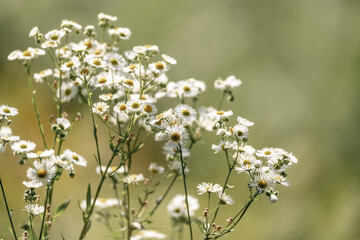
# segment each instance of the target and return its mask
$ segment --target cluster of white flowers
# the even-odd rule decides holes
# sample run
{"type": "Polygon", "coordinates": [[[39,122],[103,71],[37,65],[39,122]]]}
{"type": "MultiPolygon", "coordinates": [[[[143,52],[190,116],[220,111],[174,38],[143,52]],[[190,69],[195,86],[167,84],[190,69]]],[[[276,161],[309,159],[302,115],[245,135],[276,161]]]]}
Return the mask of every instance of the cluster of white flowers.
{"type": "MultiPolygon", "coordinates": [[[[35,26],[30,32],[29,37],[34,39],[40,48],[29,48],[24,51],[16,50],[10,53],[8,60],[17,61],[24,66],[28,76],[39,127],[42,135],[45,150],[34,152],[36,144],[12,135],[11,129],[7,126],[0,127],[0,152],[4,151],[6,144],[10,143],[15,156],[21,156],[20,164],[30,163],[27,173],[28,180],[22,183],[28,188],[25,193],[26,211],[33,216],[43,213],[47,220],[45,227],[52,224],[51,208],[38,206],[38,197],[34,189],[44,186],[48,188],[45,202],[51,204],[54,183],[66,172],[73,178],[75,166],[87,167],[87,160],[79,154],[69,149],[62,150],[62,144],[69,136],[75,122],[80,121],[82,113],[68,114],[62,110],[69,104],[85,104],[90,111],[96,148],[95,159],[98,165],[95,169],[101,179],[94,198],[89,184],[86,199],[79,204],[83,214],[84,226],[79,239],[83,239],[89,229],[92,214],[96,212],[98,221],[110,226],[110,221],[115,215],[119,218],[123,239],[164,239],[165,235],[146,228],[151,217],[167,195],[176,180],[182,176],[184,185],[185,195],[177,195],[172,199],[167,207],[174,225],[189,224],[191,233],[191,223],[195,218],[202,224],[206,240],[211,234],[217,238],[231,230],[222,231],[214,222],[221,205],[232,205],[236,201],[226,192],[230,187],[227,182],[232,171],[247,174],[250,178],[248,186],[251,192],[251,202],[259,194],[265,192],[271,202],[277,201],[276,184],[288,186],[285,170],[298,161],[293,155],[279,148],[266,148],[257,151],[248,144],[249,129],[254,123],[242,117],[237,117],[237,123],[231,127],[227,126],[233,111],[221,109],[224,98],[227,94],[229,102],[234,100],[233,90],[243,82],[232,75],[224,80],[220,78],[215,81],[214,87],[223,93],[217,108],[210,106],[197,106],[198,97],[206,90],[206,84],[202,81],[191,78],[178,81],[169,81],[167,74],[171,67],[178,62],[167,54],[161,54],[157,45],[142,45],[123,52],[118,45],[121,41],[129,39],[132,33],[128,28],[116,26],[117,17],[101,13],[98,16],[98,27],[102,30],[101,39],[97,39],[96,27],[92,25],[83,26],[71,20],[63,20],[59,30],[52,30],[44,34],[35,26]],[[193,146],[201,140],[206,132],[215,132],[221,139],[220,143],[211,145],[215,153],[225,152],[226,161],[229,172],[224,185],[203,182],[197,186],[198,194],[208,195],[209,203],[203,214],[206,220],[195,217],[195,211],[200,207],[198,200],[187,193],[186,175],[189,171],[187,165],[193,146]],[[50,128],[54,135],[53,147],[48,149],[32,88],[33,79],[37,83],[43,83],[50,87],[54,94],[55,103],[58,110],[57,117],[50,117],[50,128]],[[164,141],[163,153],[167,162],[162,166],[152,162],[148,168],[149,173],[135,173],[131,157],[142,148],[147,137],[153,133],[156,141],[164,141]],[[108,142],[113,156],[105,162],[100,150],[97,120],[104,125],[108,133],[108,142]],[[31,74],[31,67],[37,57],[45,54],[49,55],[54,65],[48,66],[40,72],[31,74]],[[158,197],[147,216],[143,216],[149,207],[149,197],[156,192],[157,186],[169,182],[166,192],[158,197]],[[116,198],[100,198],[100,191],[105,179],[110,179],[116,198]],[[137,197],[141,206],[136,210],[129,193],[134,188],[139,188],[144,191],[144,197],[137,197]],[[164,98],[171,98],[178,102],[175,107],[164,110],[159,102],[164,98]],[[210,198],[213,193],[217,196],[218,204],[210,213],[210,198]],[[81,33],[85,36],[81,41],[71,42],[71,35],[81,33]],[[117,215],[112,213],[113,208],[118,208],[117,215]],[[213,220],[208,219],[210,214],[214,214],[213,220]]],[[[0,108],[1,124],[9,125],[12,121],[7,118],[18,113],[17,109],[3,105],[0,108]]],[[[48,237],[49,227],[44,232],[44,238],[48,237]]]]}

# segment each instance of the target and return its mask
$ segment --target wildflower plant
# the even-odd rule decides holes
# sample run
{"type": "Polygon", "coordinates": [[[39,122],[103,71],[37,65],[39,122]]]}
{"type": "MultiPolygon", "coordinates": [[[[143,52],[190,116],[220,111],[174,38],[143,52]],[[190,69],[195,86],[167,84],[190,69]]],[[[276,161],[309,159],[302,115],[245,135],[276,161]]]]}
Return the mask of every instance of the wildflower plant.
{"type": "MultiPolygon", "coordinates": [[[[254,123],[238,115],[236,124],[229,124],[234,112],[222,108],[224,99],[234,100],[233,89],[240,86],[242,82],[234,76],[216,80],[214,86],[221,94],[219,105],[215,108],[211,106],[197,106],[198,100],[207,87],[204,82],[191,78],[177,82],[169,81],[166,74],[177,61],[166,54],[160,54],[159,48],[154,45],[136,46],[131,50],[120,52],[121,42],[130,38],[132,32],[127,28],[116,27],[117,18],[100,12],[98,16],[98,27],[88,25],[84,27],[73,21],[63,20],[59,28],[43,34],[36,26],[31,30],[29,37],[34,39],[38,47],[12,51],[7,60],[18,62],[25,68],[38,126],[42,139],[42,146],[36,148],[35,143],[13,135],[10,126],[13,117],[18,114],[17,108],[0,105],[0,152],[4,152],[8,144],[21,165],[27,165],[24,197],[25,207],[28,217],[21,227],[23,231],[20,239],[36,240],[58,238],[51,235],[51,226],[71,202],[66,200],[59,206],[53,206],[54,187],[59,183],[65,173],[74,178],[76,168],[87,166],[88,160],[76,149],[63,149],[63,145],[68,139],[74,124],[83,118],[81,112],[67,112],[64,103],[75,104],[79,103],[90,112],[90,119],[95,146],[94,153],[99,181],[97,187],[89,186],[83,191],[84,200],[78,202],[84,225],[76,238],[84,240],[95,218],[110,229],[113,239],[165,239],[165,235],[154,230],[152,218],[164,201],[168,203],[167,207],[173,227],[173,238],[181,235],[185,226],[189,228],[189,239],[193,239],[193,226],[198,225],[203,239],[218,239],[233,231],[255,199],[264,194],[272,203],[278,200],[277,185],[289,186],[286,170],[298,161],[294,155],[279,148],[265,148],[257,150],[248,144],[250,128],[254,123]],[[215,153],[223,155],[227,170],[223,184],[204,181],[192,190],[208,200],[201,215],[195,216],[200,204],[196,197],[190,195],[186,177],[191,173],[187,166],[193,148],[209,131],[219,136],[219,142],[210,146],[215,153]],[[138,173],[132,165],[134,156],[152,137],[163,145],[164,160],[162,164],[151,163],[146,173],[138,173]],[[41,122],[33,87],[34,82],[47,85],[52,93],[57,112],[50,118],[50,126],[46,127],[41,122]],[[240,207],[228,193],[231,174],[243,174],[248,180],[249,200],[240,207]],[[53,64],[37,74],[32,72],[32,67],[37,58],[46,55],[53,64]],[[185,193],[178,194],[171,200],[167,198],[176,181],[181,179],[185,193]],[[231,204],[235,213],[227,219],[219,219],[219,211],[231,204]],[[104,197],[101,193],[104,184],[111,184],[115,198],[104,197]],[[179,103],[167,110],[160,103],[163,98],[173,98],[179,103]],[[104,150],[99,147],[99,142],[107,141],[111,154],[109,159],[104,158],[104,150]],[[98,123],[106,127],[108,139],[100,139],[98,132],[98,123]],[[46,194],[42,203],[38,194],[38,188],[46,188],[46,194]],[[50,130],[54,133],[51,141],[45,138],[44,130],[50,130]],[[71,43],[72,36],[82,34],[84,39],[71,43]],[[143,196],[132,196],[135,188],[143,190],[143,196]],[[121,228],[113,230],[110,222],[116,220],[121,228]],[[164,185],[166,190],[160,194],[157,190],[160,185],[164,185]],[[34,227],[36,217],[41,221],[40,226],[34,227]]],[[[6,199],[5,191],[0,178],[1,187],[14,238],[18,239],[6,199]]]]}

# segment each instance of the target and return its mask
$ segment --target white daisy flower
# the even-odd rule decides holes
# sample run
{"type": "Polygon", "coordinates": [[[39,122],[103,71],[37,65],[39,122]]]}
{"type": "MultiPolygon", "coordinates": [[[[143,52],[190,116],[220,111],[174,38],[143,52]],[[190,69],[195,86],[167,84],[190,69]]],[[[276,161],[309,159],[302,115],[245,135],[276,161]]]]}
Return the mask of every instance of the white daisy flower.
{"type": "Polygon", "coordinates": [[[204,182],[200,184],[197,187],[198,191],[197,189],[199,195],[207,193],[213,193],[222,192],[223,189],[219,184],[207,183],[204,182]]]}
{"type": "Polygon", "coordinates": [[[44,207],[42,206],[40,206],[36,204],[29,204],[25,206],[25,210],[30,214],[34,215],[35,216],[39,215],[44,212],[44,207]]]}
{"type": "Polygon", "coordinates": [[[178,63],[177,62],[177,61],[173,58],[165,54],[162,54],[162,57],[165,62],[173,65],[178,63]]]}
{"type": "MultiPolygon", "coordinates": [[[[163,146],[163,150],[164,150],[163,154],[167,155],[171,155],[171,156],[175,155],[180,156],[180,153],[178,149],[171,147],[174,145],[171,143],[167,143],[163,146]]],[[[190,157],[191,152],[190,151],[188,148],[183,147],[182,150],[182,154],[183,158],[190,157]]]]}
{"type": "Polygon", "coordinates": [[[45,69],[47,70],[43,70],[38,73],[35,73],[33,77],[34,77],[35,82],[42,83],[44,79],[45,80],[48,76],[49,77],[53,75],[53,73],[52,69],[45,69]]]}
{"type": "Polygon", "coordinates": [[[168,140],[168,144],[173,148],[178,148],[179,146],[183,147],[186,143],[186,139],[188,139],[188,137],[187,130],[183,127],[185,126],[175,124],[175,125],[170,126],[166,127],[164,132],[165,136],[165,140],[168,140]]]}
{"type": "Polygon", "coordinates": [[[27,156],[29,159],[44,158],[48,158],[54,155],[54,150],[52,149],[49,150],[39,151],[35,153],[32,152],[27,154],[27,156]]]}
{"type": "Polygon", "coordinates": [[[148,49],[144,46],[137,46],[133,47],[133,52],[137,54],[145,54],[147,50],[148,49]]]}
{"type": "Polygon", "coordinates": [[[71,127],[71,123],[70,122],[67,118],[61,117],[62,118],[57,118],[56,121],[57,124],[62,131],[66,131],[67,130],[71,127]]]}
{"type": "MultiPolygon", "coordinates": [[[[110,166],[108,169],[106,174],[115,174],[115,173],[119,175],[123,175],[124,173],[128,172],[128,168],[125,166],[117,167],[119,166],[110,166]]],[[[102,173],[100,171],[100,167],[96,167],[96,173],[98,174],[102,173]]],[[[101,171],[104,172],[105,172],[106,168],[106,166],[101,166],[101,171]]]]}
{"type": "Polygon", "coordinates": [[[177,105],[174,109],[175,114],[178,116],[181,121],[182,124],[186,125],[190,125],[195,121],[197,117],[197,113],[196,112],[193,108],[188,105],[184,104],[177,105]]]}
{"type": "Polygon", "coordinates": [[[34,168],[29,168],[27,171],[27,177],[31,180],[35,181],[39,181],[43,183],[45,186],[45,184],[49,185],[52,180],[55,176],[56,169],[56,165],[54,161],[52,160],[42,160],[41,162],[37,161],[34,161],[33,164],[34,168]]]}
{"type": "MultiPolygon", "coordinates": [[[[115,207],[120,205],[123,204],[116,199],[114,198],[97,198],[95,202],[95,208],[98,210],[102,210],[108,208],[115,207]]],[[[80,204],[81,209],[86,210],[86,200],[83,200],[80,204]]],[[[94,200],[95,199],[91,199],[91,204],[93,204],[94,200]]]]}
{"type": "Polygon", "coordinates": [[[95,37],[96,35],[95,31],[95,27],[92,25],[87,25],[86,27],[85,25],[84,32],[83,34],[89,37],[95,37]]]}
{"type": "Polygon", "coordinates": [[[235,142],[227,141],[223,140],[221,141],[217,144],[212,144],[212,149],[213,149],[215,153],[217,153],[224,150],[232,149],[237,143],[235,142]]]}
{"type": "Polygon", "coordinates": [[[217,120],[215,121],[219,121],[229,117],[233,115],[233,112],[230,110],[231,111],[215,110],[213,111],[208,113],[208,116],[213,118],[217,120]]]}
{"type": "Polygon", "coordinates": [[[146,49],[148,54],[150,55],[155,54],[159,52],[159,50],[158,46],[154,45],[146,45],[144,46],[146,49]]]}
{"type": "Polygon", "coordinates": [[[20,137],[18,136],[14,136],[12,135],[12,131],[10,127],[6,126],[2,126],[0,130],[0,140],[4,142],[4,143],[11,142],[19,141],[20,139],[20,137]]]}
{"type": "Polygon", "coordinates": [[[241,80],[235,78],[237,77],[233,76],[229,76],[224,80],[220,78],[218,79],[214,82],[214,86],[216,89],[225,90],[229,90],[233,88],[238,87],[242,84],[241,80]]]}
{"type": "Polygon", "coordinates": [[[94,68],[101,69],[105,68],[107,66],[105,60],[104,62],[101,58],[95,57],[89,55],[85,57],[85,61],[92,67],[94,68]]]}
{"type": "Polygon", "coordinates": [[[98,102],[94,104],[92,110],[93,108],[93,112],[97,114],[102,115],[106,113],[107,113],[108,109],[109,109],[109,105],[104,102],[98,102]]]}
{"type": "Polygon", "coordinates": [[[160,166],[159,166],[155,163],[150,163],[149,169],[148,170],[153,174],[160,174],[164,173],[164,169],[165,171],[164,167],[160,166]]]}
{"type": "Polygon", "coordinates": [[[144,178],[143,174],[131,174],[129,175],[124,178],[124,182],[128,184],[132,184],[139,185],[139,183],[145,180],[145,176],[144,178]]]}
{"type": "Polygon", "coordinates": [[[151,239],[165,239],[166,237],[166,235],[161,233],[159,233],[153,230],[140,230],[136,235],[131,237],[130,240],[134,240],[151,239]]]}
{"type": "Polygon", "coordinates": [[[139,100],[141,101],[132,100],[132,101],[127,102],[127,108],[129,112],[138,112],[142,110],[143,106],[143,101],[139,100]]]}
{"type": "Polygon", "coordinates": [[[226,194],[227,193],[223,193],[220,191],[221,192],[217,192],[217,194],[219,198],[221,204],[226,205],[233,205],[235,202],[231,196],[226,194]]]}
{"type": "Polygon", "coordinates": [[[1,105],[0,108],[0,115],[5,116],[14,116],[18,114],[18,110],[16,108],[7,106],[8,105],[1,105]]]}
{"type": "Polygon", "coordinates": [[[125,65],[125,60],[120,54],[112,52],[105,54],[104,59],[107,64],[109,68],[116,70],[118,70],[124,67],[125,65]]]}
{"type": "Polygon", "coordinates": [[[149,68],[153,73],[157,74],[161,74],[167,71],[167,64],[163,61],[157,61],[159,62],[149,64],[149,68]]]}
{"type": "Polygon", "coordinates": [[[262,163],[260,160],[256,159],[256,157],[250,154],[244,153],[242,153],[238,155],[236,160],[237,164],[237,167],[235,167],[235,170],[239,173],[246,171],[255,170],[253,169],[257,168],[261,167],[262,163]]]}
{"type": "MultiPolygon", "coordinates": [[[[73,82],[63,82],[61,88],[61,102],[69,102],[76,96],[78,92],[78,88],[75,86],[73,82]]],[[[57,97],[59,97],[59,89],[57,92],[57,97]]]]}
{"type": "Polygon", "coordinates": [[[109,29],[108,32],[109,36],[113,38],[113,39],[128,40],[130,38],[131,34],[131,33],[130,29],[126,28],[115,28],[113,29],[109,29]]]}
{"type": "Polygon", "coordinates": [[[43,183],[39,181],[34,180],[32,181],[24,181],[22,182],[27,188],[34,189],[38,188],[44,185],[43,184],[43,183]]]}
{"type": "Polygon", "coordinates": [[[129,110],[127,105],[124,101],[120,101],[122,102],[117,103],[114,107],[113,109],[115,113],[126,113],[127,115],[128,110],[129,110]]]}
{"type": "Polygon", "coordinates": [[[252,122],[245,118],[243,118],[239,116],[238,115],[237,120],[238,123],[247,127],[253,126],[254,124],[254,122],[252,122]]]}
{"type": "Polygon", "coordinates": [[[262,149],[257,151],[256,154],[257,156],[267,158],[279,158],[280,156],[280,155],[279,151],[274,148],[270,148],[266,147],[262,149]]]}
{"type": "Polygon", "coordinates": [[[20,140],[20,141],[12,143],[11,147],[14,152],[23,153],[29,152],[34,150],[36,146],[36,144],[30,141],[22,140],[20,140]]]}
{"type": "Polygon", "coordinates": [[[99,88],[102,90],[105,88],[110,88],[112,84],[114,84],[113,80],[112,79],[112,75],[110,73],[104,72],[99,73],[96,77],[92,79],[91,83],[94,87],[99,88]]]}
{"type": "MultiPolygon", "coordinates": [[[[170,202],[167,207],[167,210],[171,216],[172,217],[174,218],[187,217],[187,208],[185,200],[185,195],[176,195],[170,202]]],[[[189,212],[191,218],[194,215],[196,210],[198,209],[200,205],[199,204],[198,199],[188,194],[188,198],[189,212]]]]}
{"type": "Polygon", "coordinates": [[[29,34],[29,38],[31,38],[39,36],[41,34],[39,28],[36,26],[32,28],[29,34]]]}
{"type": "MultiPolygon", "coordinates": [[[[83,27],[79,24],[71,20],[69,20],[65,19],[67,20],[62,20],[61,27],[62,29],[66,28],[67,29],[71,32],[73,30],[75,30],[77,34],[78,32],[79,34],[79,32],[82,28],[83,27]]],[[[66,29],[65,31],[67,31],[66,29]]]]}
{"type": "Polygon", "coordinates": [[[106,93],[108,94],[103,94],[99,96],[99,100],[100,99],[104,101],[112,101],[116,99],[119,99],[119,95],[110,93],[106,93]]]}
{"type": "Polygon", "coordinates": [[[233,135],[240,139],[248,138],[249,133],[249,129],[245,126],[241,124],[238,124],[236,125],[232,128],[230,128],[229,132],[233,135]]]}
{"type": "Polygon", "coordinates": [[[63,38],[66,34],[66,32],[62,30],[52,30],[45,34],[45,38],[46,40],[51,42],[54,43],[59,44],[62,37],[63,38]]]}
{"type": "Polygon", "coordinates": [[[145,114],[151,116],[149,115],[153,115],[157,113],[157,108],[153,103],[147,102],[143,104],[142,108],[142,112],[145,114]]]}
{"type": "Polygon", "coordinates": [[[61,70],[66,72],[67,71],[73,71],[71,70],[76,69],[81,66],[81,63],[77,57],[72,57],[70,60],[61,65],[61,70]]]}
{"type": "Polygon", "coordinates": [[[255,174],[254,179],[254,180],[249,183],[250,188],[251,187],[255,187],[258,191],[262,192],[267,190],[270,188],[274,187],[275,183],[275,179],[274,179],[272,174],[263,170],[262,170],[257,174],[255,174]]]}
{"type": "Polygon", "coordinates": [[[77,165],[85,167],[87,164],[87,160],[83,157],[75,152],[71,151],[70,149],[66,149],[61,156],[61,159],[64,160],[68,160],[77,165]]]}
{"type": "Polygon", "coordinates": [[[98,21],[108,21],[113,22],[117,21],[117,17],[116,16],[112,16],[104,13],[99,13],[98,16],[98,21]]]}
{"type": "Polygon", "coordinates": [[[22,51],[18,50],[15,50],[13,51],[9,54],[7,58],[9,61],[13,61],[19,59],[19,58],[22,54],[22,51]]]}
{"type": "MultiPolygon", "coordinates": [[[[173,162],[168,165],[169,169],[178,174],[182,174],[182,169],[181,162],[179,161],[175,161],[173,162]]],[[[185,175],[187,173],[189,173],[189,169],[186,167],[185,167],[184,171],[185,175]]]]}

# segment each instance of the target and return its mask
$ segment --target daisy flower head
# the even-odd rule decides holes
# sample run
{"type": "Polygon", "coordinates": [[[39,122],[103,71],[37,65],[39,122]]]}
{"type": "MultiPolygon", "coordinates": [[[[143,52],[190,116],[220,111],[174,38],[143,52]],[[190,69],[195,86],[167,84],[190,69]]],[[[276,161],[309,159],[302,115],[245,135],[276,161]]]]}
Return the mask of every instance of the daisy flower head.
{"type": "MultiPolygon", "coordinates": [[[[73,82],[63,82],[61,87],[61,102],[70,102],[76,96],[78,92],[78,88],[75,86],[73,82]]],[[[59,97],[60,96],[60,92],[58,89],[57,93],[57,97],[59,97]]]]}
{"type": "Polygon", "coordinates": [[[19,153],[26,153],[34,150],[36,146],[36,144],[30,141],[22,140],[12,143],[11,147],[14,152],[19,153]]]}
{"type": "Polygon", "coordinates": [[[212,149],[213,149],[215,153],[217,153],[224,150],[224,151],[230,149],[231,149],[238,143],[230,141],[223,140],[221,141],[217,144],[212,144],[212,149]]]}
{"type": "Polygon", "coordinates": [[[99,100],[100,99],[103,101],[112,101],[119,98],[119,95],[118,94],[106,93],[108,94],[103,94],[99,96],[99,100]]]}
{"type": "Polygon", "coordinates": [[[49,150],[39,151],[35,153],[33,152],[27,154],[27,157],[30,159],[37,159],[37,158],[41,159],[45,158],[49,158],[54,155],[54,150],[52,149],[49,150]]]}
{"type": "Polygon", "coordinates": [[[12,51],[8,56],[7,59],[10,61],[18,60],[22,54],[22,51],[18,50],[16,50],[12,51]]]}
{"type": "Polygon", "coordinates": [[[56,170],[56,165],[54,161],[46,159],[47,160],[43,160],[40,162],[38,161],[34,161],[33,164],[34,168],[29,168],[27,171],[27,176],[30,180],[35,181],[39,181],[43,183],[45,185],[49,185],[52,180],[55,176],[56,170]]]}
{"type": "Polygon", "coordinates": [[[109,208],[118,206],[120,204],[118,200],[114,198],[97,198],[95,202],[95,206],[96,208],[101,209],[109,208]]]}
{"type": "Polygon", "coordinates": [[[218,191],[220,192],[217,192],[217,197],[218,195],[221,204],[226,205],[233,205],[235,202],[231,196],[225,193],[222,193],[222,191],[218,191]]]}
{"type": "Polygon", "coordinates": [[[35,82],[37,82],[41,83],[47,78],[52,76],[53,74],[53,73],[52,69],[45,69],[47,70],[43,70],[38,73],[35,73],[33,77],[34,77],[35,82]]]}
{"type": "MultiPolygon", "coordinates": [[[[115,175],[113,174],[122,175],[127,172],[128,172],[128,170],[127,166],[120,166],[122,167],[114,166],[110,166],[107,170],[106,174],[115,175]]],[[[96,167],[96,172],[97,174],[101,174],[101,172],[105,172],[107,167],[105,166],[101,166],[101,169],[98,165],[98,167],[96,167]]]]}
{"type": "Polygon", "coordinates": [[[27,188],[34,189],[38,188],[44,185],[43,184],[43,183],[39,181],[34,180],[32,181],[24,181],[22,182],[27,188]]]}
{"type": "Polygon", "coordinates": [[[235,169],[239,173],[246,171],[250,171],[255,169],[257,166],[257,168],[261,167],[262,163],[260,160],[256,159],[257,158],[253,155],[245,153],[240,153],[242,154],[239,154],[235,160],[236,160],[237,165],[235,169]]]}
{"type": "Polygon", "coordinates": [[[36,26],[34,27],[33,27],[29,33],[29,38],[36,38],[40,36],[41,34],[41,33],[38,27],[36,26]]]}
{"type": "Polygon", "coordinates": [[[104,27],[108,25],[109,23],[113,23],[113,22],[117,21],[117,17],[116,16],[112,16],[104,13],[99,13],[98,16],[98,22],[100,23],[98,23],[100,27],[104,27]]]}
{"type": "Polygon", "coordinates": [[[143,101],[139,100],[138,101],[134,100],[131,100],[127,102],[127,108],[129,111],[130,112],[141,112],[144,104],[143,101]]]}
{"type": "Polygon", "coordinates": [[[73,57],[68,61],[67,61],[63,64],[61,66],[61,70],[65,72],[68,71],[72,71],[73,69],[77,69],[81,64],[78,58],[77,57],[73,57]]]}
{"type": "Polygon", "coordinates": [[[184,104],[180,104],[174,108],[174,111],[177,116],[180,120],[181,123],[185,125],[190,125],[195,121],[197,117],[197,113],[193,108],[188,105],[184,104]]]}
{"type": "MultiPolygon", "coordinates": [[[[180,161],[174,161],[168,165],[169,169],[176,173],[181,174],[182,174],[182,166],[180,161]]],[[[189,173],[189,169],[186,167],[185,166],[184,172],[185,174],[189,173]]]]}
{"type": "Polygon", "coordinates": [[[117,103],[114,107],[113,109],[115,113],[123,113],[127,114],[128,110],[129,110],[127,105],[124,101],[120,101],[122,102],[117,103]]]}
{"type": "Polygon", "coordinates": [[[0,141],[5,142],[3,143],[12,142],[18,141],[20,140],[19,136],[13,136],[12,133],[12,129],[10,127],[6,126],[2,126],[0,130],[0,141]]]}
{"type": "Polygon", "coordinates": [[[176,148],[183,147],[186,143],[186,139],[188,139],[188,136],[187,131],[184,126],[176,124],[175,125],[171,125],[165,128],[164,135],[165,133],[165,139],[169,141],[167,142],[172,148],[176,148]]]}
{"type": "Polygon", "coordinates": [[[165,169],[163,168],[165,167],[159,166],[155,163],[153,162],[154,163],[150,163],[149,168],[150,169],[148,169],[150,173],[155,174],[160,174],[164,173],[165,169]]]}
{"type": "MultiPolygon", "coordinates": [[[[167,209],[172,218],[176,218],[187,217],[187,208],[185,200],[185,195],[176,195],[170,202],[167,207],[167,209]]],[[[195,213],[195,211],[200,207],[198,199],[188,194],[188,198],[189,212],[191,218],[195,213]]]]}
{"type": "Polygon", "coordinates": [[[266,147],[262,149],[257,151],[256,154],[259,157],[263,157],[268,159],[271,158],[280,158],[280,154],[278,150],[275,148],[270,148],[266,147]]]}
{"type": "Polygon", "coordinates": [[[109,105],[104,102],[98,102],[94,104],[92,108],[94,113],[101,115],[106,114],[109,108],[109,105]]]}
{"type": "Polygon", "coordinates": [[[145,176],[144,178],[143,174],[131,174],[129,175],[128,175],[124,178],[124,182],[128,184],[132,184],[139,185],[139,183],[145,180],[145,176]]]}
{"type": "Polygon", "coordinates": [[[246,138],[247,140],[249,133],[249,129],[245,126],[241,124],[236,124],[234,127],[230,128],[229,132],[236,137],[243,140],[246,138]]]}
{"type": "Polygon", "coordinates": [[[61,27],[63,29],[67,32],[72,32],[73,29],[77,35],[78,33],[79,35],[81,28],[82,30],[82,26],[74,21],[65,19],[66,20],[62,20],[61,27]]]}
{"type": "Polygon", "coordinates": [[[224,90],[228,90],[232,89],[236,87],[239,87],[242,83],[242,81],[238,79],[234,76],[233,75],[228,77],[224,80],[220,78],[215,81],[214,83],[214,87],[217,89],[224,90]]]}
{"type": "Polygon", "coordinates": [[[273,178],[273,174],[267,169],[269,168],[262,168],[259,173],[254,175],[254,180],[249,183],[250,188],[251,187],[255,187],[260,193],[266,191],[270,188],[274,187],[275,183],[275,179],[273,178]]]}
{"type": "Polygon", "coordinates": [[[105,54],[104,59],[107,64],[107,66],[111,69],[118,70],[122,69],[125,65],[125,60],[120,54],[112,52],[105,54]]]}
{"type": "MultiPolygon", "coordinates": [[[[171,156],[175,155],[180,156],[180,151],[176,148],[171,147],[174,145],[171,143],[167,143],[163,146],[163,150],[164,150],[163,154],[167,155],[171,155],[171,156]]],[[[191,157],[190,156],[190,150],[187,148],[184,147],[181,149],[183,158],[191,157]]]]}
{"type": "Polygon", "coordinates": [[[208,113],[209,118],[210,117],[217,121],[217,122],[225,119],[233,115],[233,112],[231,110],[227,111],[221,110],[214,110],[208,113]]]}
{"type": "Polygon", "coordinates": [[[85,26],[84,30],[83,35],[90,37],[94,37],[96,36],[95,27],[92,25],[88,25],[86,26],[85,26]]]}
{"type": "Polygon", "coordinates": [[[71,123],[70,122],[67,118],[61,117],[62,118],[57,118],[56,121],[57,125],[60,129],[61,131],[65,131],[69,129],[71,127],[71,123]]]}
{"type": "Polygon", "coordinates": [[[163,54],[161,55],[163,59],[166,63],[174,65],[177,64],[177,61],[173,58],[165,54],[163,54]]]}
{"type": "Polygon", "coordinates": [[[1,105],[0,108],[0,115],[2,115],[4,117],[10,116],[14,116],[18,114],[18,109],[16,109],[16,108],[5,105],[1,105]]]}
{"type": "Polygon", "coordinates": [[[152,72],[156,74],[157,75],[159,75],[167,71],[167,64],[163,61],[157,61],[159,62],[149,64],[149,68],[151,71],[152,72]]]}
{"type": "Polygon", "coordinates": [[[142,109],[143,114],[151,116],[152,115],[156,114],[157,112],[157,108],[153,103],[147,102],[143,104],[142,109]]]}
{"type": "Polygon", "coordinates": [[[126,28],[112,28],[108,30],[108,33],[110,37],[116,40],[128,40],[130,38],[131,34],[131,33],[130,29],[126,28]]]}
{"type": "Polygon", "coordinates": [[[45,34],[45,38],[46,40],[52,42],[50,43],[60,44],[60,40],[66,35],[66,32],[62,30],[58,30],[54,29],[56,30],[52,30],[45,34]]]}
{"type": "Polygon", "coordinates": [[[254,122],[252,122],[245,118],[243,118],[239,116],[238,115],[237,120],[238,123],[247,127],[253,126],[254,124],[254,122]]]}
{"type": "Polygon", "coordinates": [[[87,160],[83,157],[75,152],[71,151],[70,149],[66,149],[61,156],[61,159],[64,160],[68,160],[77,165],[85,167],[87,164],[87,160]]]}
{"type": "Polygon", "coordinates": [[[222,192],[223,188],[218,184],[208,183],[202,182],[204,183],[199,184],[197,187],[198,194],[201,195],[207,193],[213,193],[222,192]]]}
{"type": "Polygon", "coordinates": [[[40,206],[36,204],[29,204],[25,206],[25,209],[28,213],[33,215],[34,216],[40,215],[40,214],[44,212],[44,207],[42,206],[40,206]]]}
{"type": "Polygon", "coordinates": [[[166,235],[161,233],[159,233],[153,230],[140,230],[136,235],[131,237],[130,240],[134,240],[151,239],[165,239],[166,237],[166,235]]]}
{"type": "Polygon", "coordinates": [[[105,88],[110,88],[114,83],[112,79],[112,75],[110,73],[104,72],[99,73],[96,77],[92,78],[91,85],[92,85],[96,88],[98,88],[102,90],[105,88]]]}
{"type": "Polygon", "coordinates": [[[89,65],[90,66],[96,69],[103,69],[107,66],[105,60],[104,62],[101,58],[88,55],[85,58],[85,60],[89,65]]]}

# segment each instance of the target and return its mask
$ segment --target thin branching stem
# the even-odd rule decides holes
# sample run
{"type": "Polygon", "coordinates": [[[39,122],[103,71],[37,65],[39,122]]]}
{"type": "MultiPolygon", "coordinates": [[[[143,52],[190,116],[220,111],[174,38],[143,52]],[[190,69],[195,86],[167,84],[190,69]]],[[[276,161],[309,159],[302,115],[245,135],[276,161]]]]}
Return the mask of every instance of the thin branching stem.
{"type": "Polygon", "coordinates": [[[2,182],[1,177],[0,179],[0,184],[2,192],[3,197],[4,199],[6,210],[7,210],[8,218],[10,222],[12,230],[13,235],[15,239],[16,240],[17,238],[15,229],[13,223],[11,213],[10,213],[7,201],[5,192],[2,182]]]}

